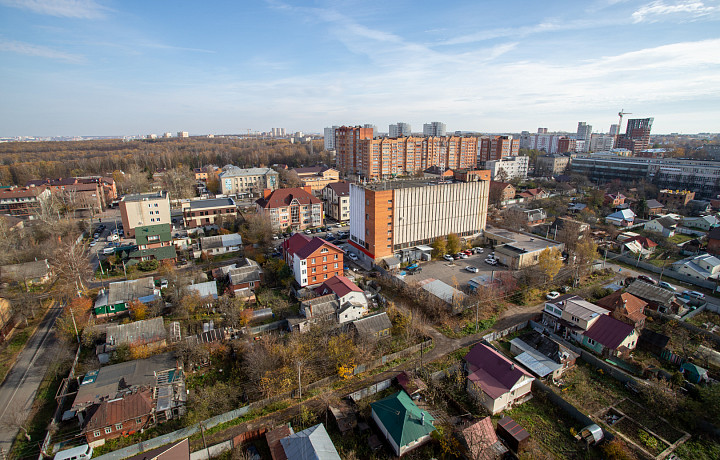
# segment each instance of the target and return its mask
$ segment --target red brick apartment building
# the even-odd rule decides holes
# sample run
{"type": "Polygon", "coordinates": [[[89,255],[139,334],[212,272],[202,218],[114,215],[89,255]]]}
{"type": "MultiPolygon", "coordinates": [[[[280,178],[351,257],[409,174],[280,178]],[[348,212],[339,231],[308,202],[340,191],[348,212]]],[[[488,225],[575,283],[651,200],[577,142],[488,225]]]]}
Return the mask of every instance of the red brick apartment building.
{"type": "Polygon", "coordinates": [[[323,225],[323,205],[321,200],[313,195],[311,188],[307,186],[302,188],[287,188],[274,190],[264,189],[263,198],[257,200],[256,204],[258,213],[268,215],[271,220],[274,230],[279,231],[288,228],[295,230],[302,230],[323,225]]]}
{"type": "Polygon", "coordinates": [[[333,276],[343,276],[343,269],[344,255],[343,251],[334,245],[318,237],[311,238],[301,233],[295,233],[294,235],[282,243],[283,254],[286,262],[292,269],[296,280],[301,287],[320,284],[333,276]]]}

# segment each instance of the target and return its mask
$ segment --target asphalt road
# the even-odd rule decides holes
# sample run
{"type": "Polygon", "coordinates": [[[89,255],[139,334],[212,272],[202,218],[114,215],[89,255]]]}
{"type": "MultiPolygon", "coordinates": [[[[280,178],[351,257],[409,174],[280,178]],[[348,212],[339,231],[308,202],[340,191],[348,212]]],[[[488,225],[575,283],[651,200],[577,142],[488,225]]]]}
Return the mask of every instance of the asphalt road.
{"type": "Polygon", "coordinates": [[[19,430],[19,424],[26,420],[31,408],[39,386],[51,362],[55,360],[57,353],[57,342],[53,326],[57,317],[62,310],[62,306],[55,306],[49,309],[35,333],[30,339],[4,381],[0,386],[0,446],[7,455],[19,430]]]}

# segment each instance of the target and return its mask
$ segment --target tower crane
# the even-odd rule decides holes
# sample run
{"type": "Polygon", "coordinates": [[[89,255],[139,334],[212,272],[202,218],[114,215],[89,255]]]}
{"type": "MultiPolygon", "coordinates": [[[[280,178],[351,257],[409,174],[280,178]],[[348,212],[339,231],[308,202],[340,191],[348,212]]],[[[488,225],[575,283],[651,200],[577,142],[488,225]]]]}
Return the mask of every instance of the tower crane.
{"type": "Polygon", "coordinates": [[[617,139],[619,135],[622,128],[622,123],[623,117],[624,115],[633,114],[628,112],[624,112],[624,109],[620,109],[622,110],[618,113],[619,117],[619,122],[617,130],[616,130],[614,142],[614,146],[617,147],[617,139]]]}

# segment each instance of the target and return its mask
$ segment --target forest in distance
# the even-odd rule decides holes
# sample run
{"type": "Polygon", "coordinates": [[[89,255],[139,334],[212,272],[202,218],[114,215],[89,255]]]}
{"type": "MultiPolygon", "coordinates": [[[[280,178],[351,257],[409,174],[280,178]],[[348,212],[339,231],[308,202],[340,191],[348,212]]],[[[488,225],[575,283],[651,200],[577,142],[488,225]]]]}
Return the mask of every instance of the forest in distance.
{"type": "Polygon", "coordinates": [[[221,167],[228,164],[244,167],[268,166],[279,163],[294,167],[332,163],[331,154],[324,150],[322,139],[295,145],[287,140],[261,139],[190,138],[186,139],[140,140],[102,140],[55,142],[13,142],[0,144],[0,185],[24,185],[30,180],[35,179],[93,175],[111,175],[113,171],[124,171],[132,168],[150,172],[181,167],[189,170],[211,164],[221,167]]]}

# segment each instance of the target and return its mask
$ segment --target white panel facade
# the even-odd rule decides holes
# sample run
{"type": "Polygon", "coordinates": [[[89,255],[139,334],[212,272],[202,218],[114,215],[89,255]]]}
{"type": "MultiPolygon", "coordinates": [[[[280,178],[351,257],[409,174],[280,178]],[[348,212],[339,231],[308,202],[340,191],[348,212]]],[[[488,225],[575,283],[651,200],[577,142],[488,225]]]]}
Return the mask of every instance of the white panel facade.
{"type": "Polygon", "coordinates": [[[350,188],[350,239],[364,247],[365,235],[365,190],[361,187],[351,183],[350,188]]]}

